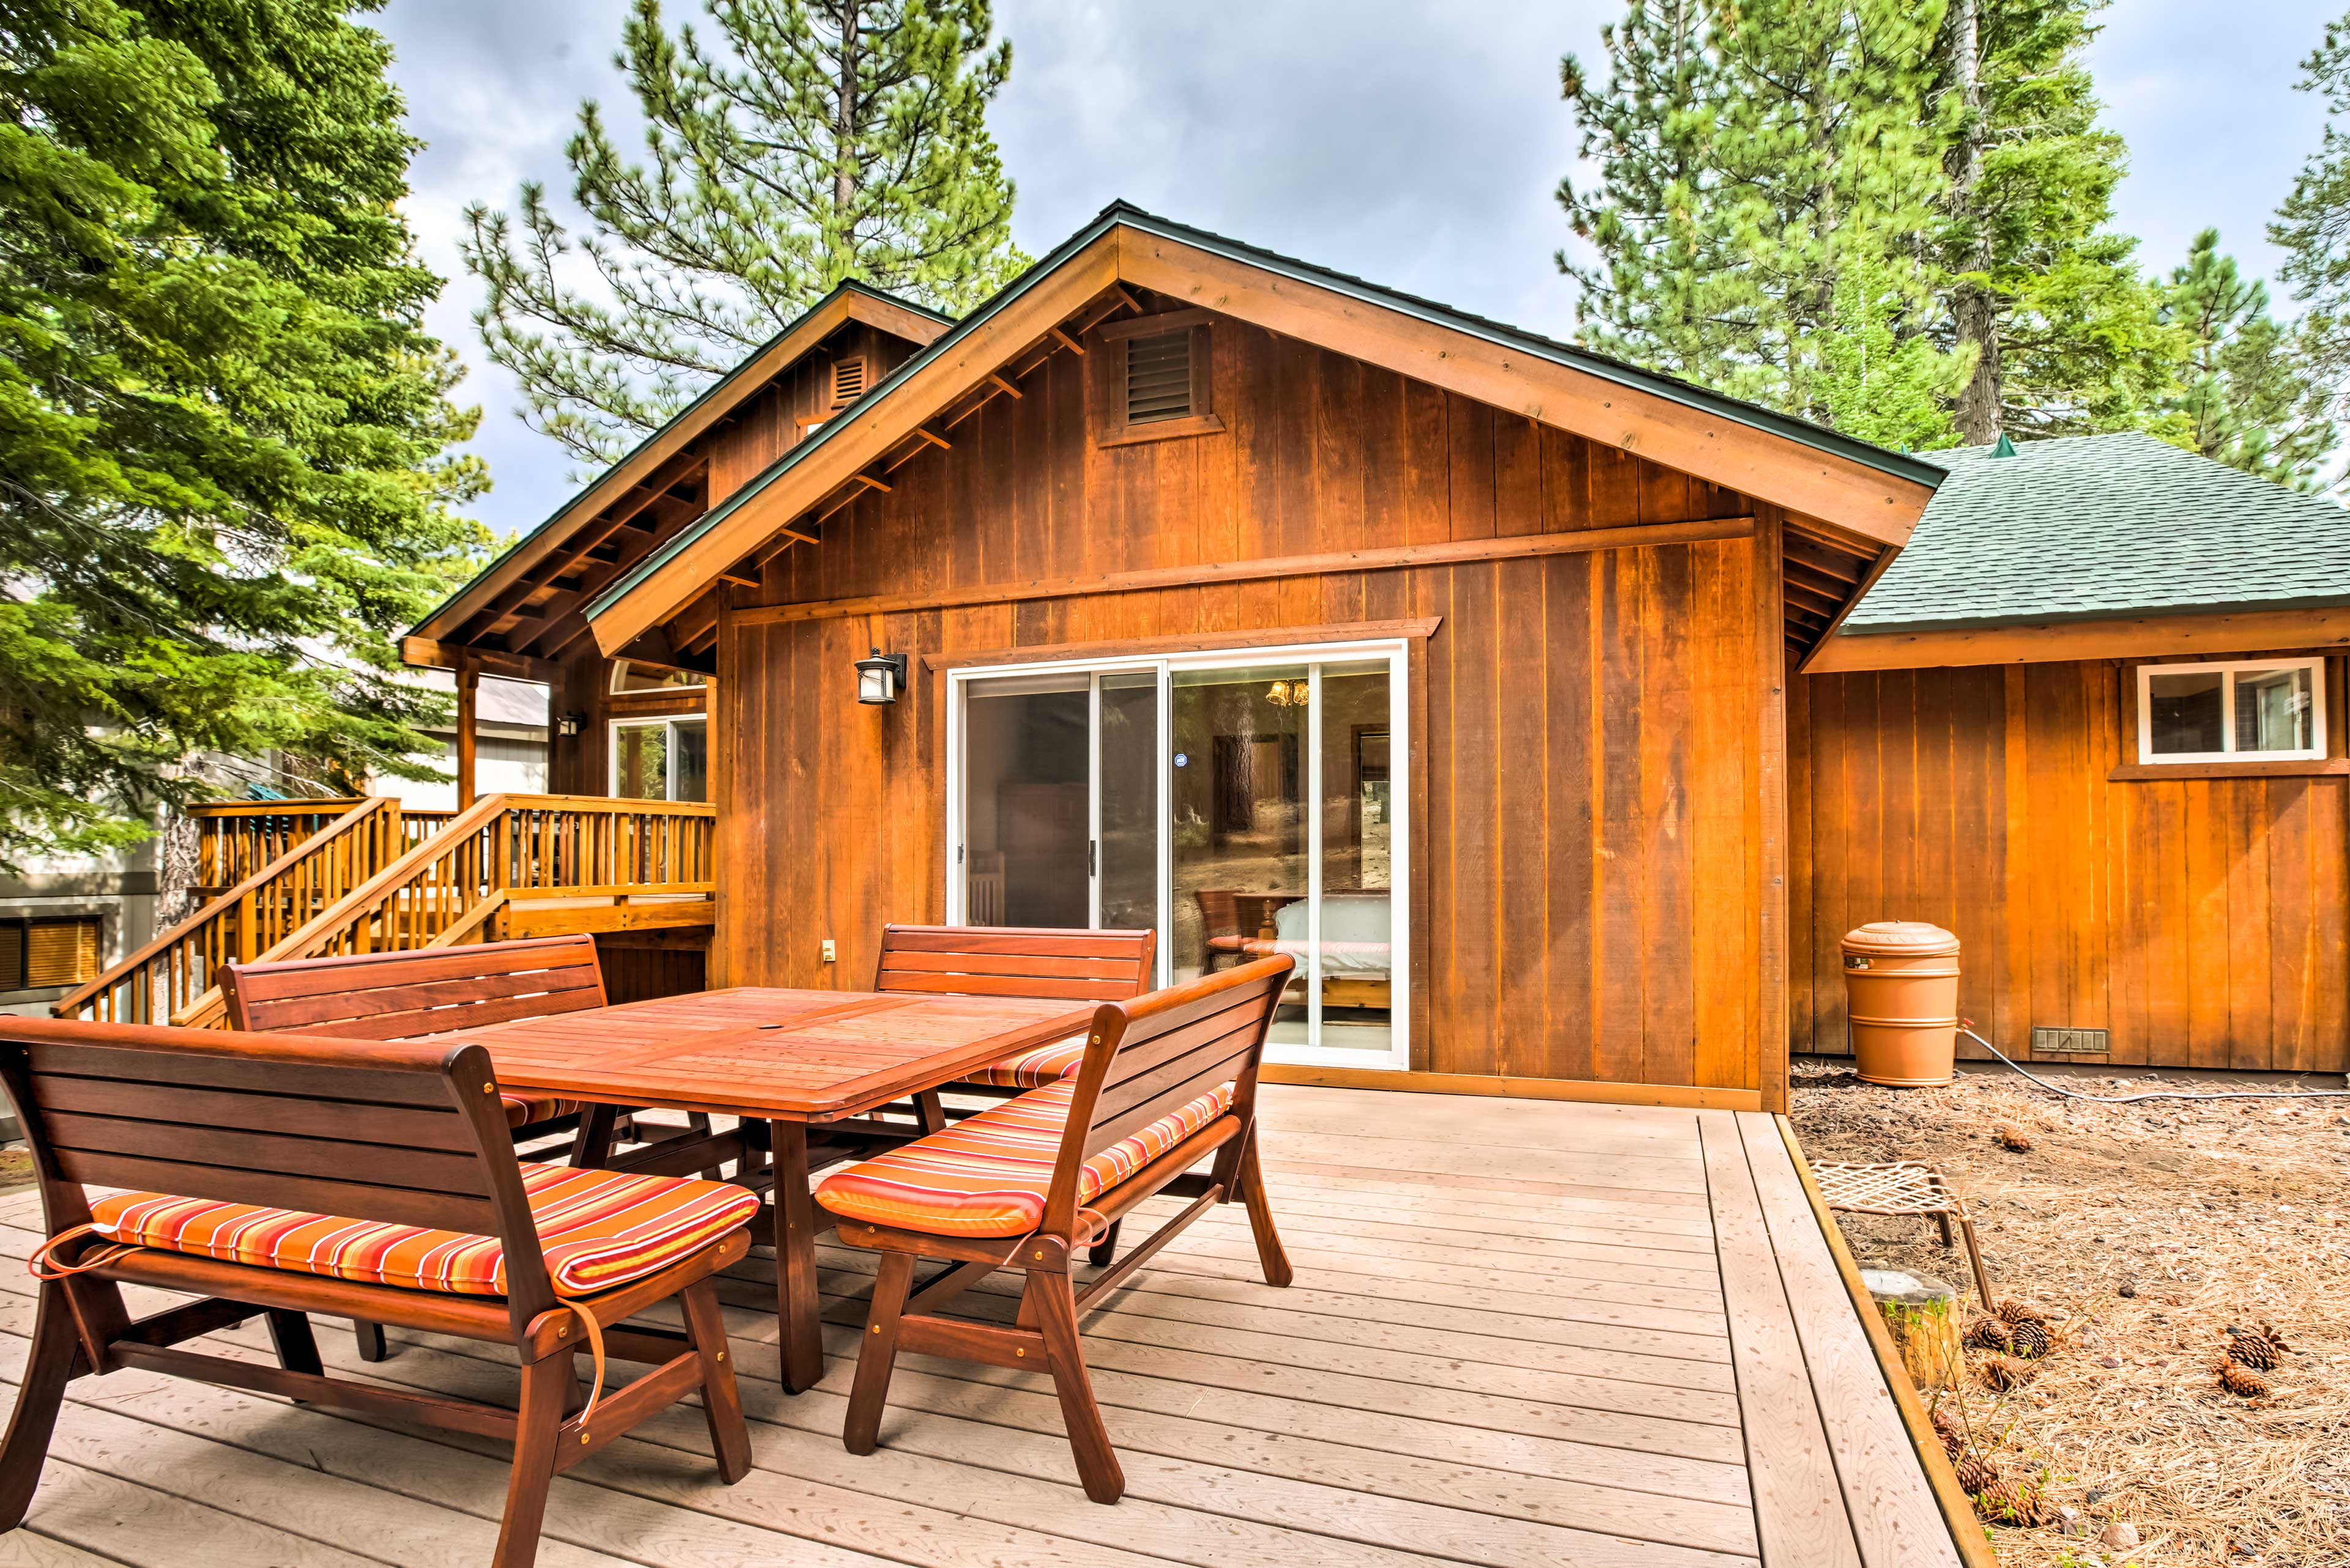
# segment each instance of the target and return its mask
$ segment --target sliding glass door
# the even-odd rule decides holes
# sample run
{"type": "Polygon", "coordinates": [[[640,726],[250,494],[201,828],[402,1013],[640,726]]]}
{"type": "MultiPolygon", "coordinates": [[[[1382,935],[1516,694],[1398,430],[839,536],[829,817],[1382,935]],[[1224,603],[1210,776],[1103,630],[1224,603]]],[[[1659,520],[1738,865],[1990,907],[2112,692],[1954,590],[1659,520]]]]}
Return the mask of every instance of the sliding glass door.
{"type": "Polygon", "coordinates": [[[1396,1068],[1408,1064],[1403,753],[1389,742],[1402,726],[1403,653],[1396,645],[1363,644],[955,673],[950,706],[949,919],[972,923],[1156,929],[1161,984],[1185,981],[1278,952],[1298,961],[1272,1035],[1275,1055],[1295,1061],[1396,1068]]]}

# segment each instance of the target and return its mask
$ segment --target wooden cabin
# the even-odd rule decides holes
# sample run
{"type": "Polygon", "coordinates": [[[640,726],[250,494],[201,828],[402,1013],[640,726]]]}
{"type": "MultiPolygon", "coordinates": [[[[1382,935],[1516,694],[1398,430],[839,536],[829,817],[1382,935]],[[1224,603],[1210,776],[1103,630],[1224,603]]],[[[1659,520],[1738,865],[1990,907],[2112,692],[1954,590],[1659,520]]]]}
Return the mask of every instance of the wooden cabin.
{"type": "Polygon", "coordinates": [[[838,290],[437,610],[407,642],[411,661],[553,682],[559,788],[610,777],[629,708],[704,692],[720,886],[707,983],[867,987],[887,919],[1157,928],[1163,982],[1284,950],[1301,956],[1271,1057],[1289,1080],[1756,1109],[1783,1106],[1789,1031],[1786,682],[1906,538],[1944,471],[1707,391],[1119,205],[1108,209],[973,315],[952,324],[858,287],[838,290]],[[614,691],[615,664],[664,681],[648,696],[614,691]]]}
{"type": "Polygon", "coordinates": [[[1862,920],[1900,917],[1942,923],[1965,942],[1961,1004],[2001,1049],[2020,1059],[2247,1069],[2350,1072],[2350,758],[2345,758],[2345,649],[2350,649],[2350,521],[2340,508],[2138,434],[2111,434],[1928,454],[1949,470],[1912,542],[1790,688],[1795,1050],[1846,1050],[1838,938],[1862,920]]]}

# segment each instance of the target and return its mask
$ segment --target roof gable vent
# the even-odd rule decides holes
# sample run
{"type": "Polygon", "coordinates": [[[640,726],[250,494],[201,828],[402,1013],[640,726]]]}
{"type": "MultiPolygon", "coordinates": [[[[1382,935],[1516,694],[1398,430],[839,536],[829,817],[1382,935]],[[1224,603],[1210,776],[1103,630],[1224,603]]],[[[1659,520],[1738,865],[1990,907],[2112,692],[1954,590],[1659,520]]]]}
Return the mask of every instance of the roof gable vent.
{"type": "Polygon", "coordinates": [[[845,407],[865,394],[868,384],[868,361],[864,356],[843,358],[831,365],[831,390],[830,408],[837,410],[845,407]]]}
{"type": "Polygon", "coordinates": [[[1189,328],[1130,338],[1127,346],[1126,387],[1126,420],[1129,425],[1184,417],[1193,413],[1192,376],[1192,333],[1189,328]]]}

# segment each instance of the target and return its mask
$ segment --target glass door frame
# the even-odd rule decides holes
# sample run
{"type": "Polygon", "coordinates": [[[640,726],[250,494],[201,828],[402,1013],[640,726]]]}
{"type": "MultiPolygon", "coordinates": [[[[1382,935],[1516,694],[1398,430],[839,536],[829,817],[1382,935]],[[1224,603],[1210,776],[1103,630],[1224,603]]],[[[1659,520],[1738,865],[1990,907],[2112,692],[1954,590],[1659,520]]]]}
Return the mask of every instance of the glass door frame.
{"type": "Polygon", "coordinates": [[[1145,670],[1157,673],[1155,791],[1158,924],[1157,985],[1171,983],[1173,911],[1173,675],[1178,671],[1300,663],[1310,667],[1304,790],[1309,811],[1304,827],[1308,851],[1306,1000],[1309,1041],[1321,1034],[1322,990],[1319,961],[1323,901],[1322,665],[1386,661],[1388,680],[1390,856],[1389,902],[1389,1045],[1382,1050],[1307,1044],[1290,1048],[1268,1044],[1267,1059],[1307,1065],[1390,1070],[1409,1069],[1410,1002],[1414,981],[1410,963],[1411,805],[1409,643],[1404,639],[1382,639],[1359,641],[1287,644],[1118,657],[974,665],[947,670],[944,908],[948,924],[965,923],[965,704],[970,682],[1019,676],[1081,673],[1088,678],[1087,758],[1088,920],[1098,926],[1101,905],[1101,677],[1145,670]]]}

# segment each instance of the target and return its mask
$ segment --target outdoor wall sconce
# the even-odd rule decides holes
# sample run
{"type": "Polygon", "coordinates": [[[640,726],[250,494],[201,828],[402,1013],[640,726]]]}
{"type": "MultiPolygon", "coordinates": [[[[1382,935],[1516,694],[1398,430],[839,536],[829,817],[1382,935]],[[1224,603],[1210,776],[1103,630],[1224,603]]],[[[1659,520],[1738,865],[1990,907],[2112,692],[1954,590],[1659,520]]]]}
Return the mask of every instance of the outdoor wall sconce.
{"type": "Polygon", "coordinates": [[[580,733],[585,722],[586,714],[577,711],[567,711],[559,716],[556,722],[556,732],[560,737],[576,737],[580,733]]]}
{"type": "Polygon", "coordinates": [[[906,682],[910,660],[907,654],[881,655],[877,647],[872,649],[869,657],[857,660],[854,666],[858,673],[858,701],[862,704],[887,704],[894,702],[906,682]]]}

